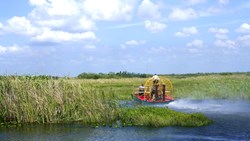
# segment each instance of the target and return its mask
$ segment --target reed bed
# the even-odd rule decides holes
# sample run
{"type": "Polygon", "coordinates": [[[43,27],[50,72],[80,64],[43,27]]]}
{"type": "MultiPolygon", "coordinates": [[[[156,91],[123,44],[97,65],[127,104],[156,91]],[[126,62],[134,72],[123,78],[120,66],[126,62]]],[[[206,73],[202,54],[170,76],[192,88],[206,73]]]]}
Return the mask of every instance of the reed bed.
{"type": "Polygon", "coordinates": [[[140,107],[134,108],[122,107],[117,100],[128,99],[127,97],[131,91],[131,88],[134,84],[143,82],[144,79],[121,79],[89,80],[67,79],[45,79],[21,77],[5,77],[0,79],[0,122],[2,126],[27,124],[36,123],[43,123],[41,124],[52,123],[79,122],[85,125],[98,126],[121,126],[138,125],[159,127],[160,126],[169,126],[173,125],[186,126],[197,126],[206,125],[211,121],[200,114],[186,114],[172,111],[166,108],[140,107]]]}
{"type": "Polygon", "coordinates": [[[115,99],[111,91],[106,92],[99,89],[95,89],[90,87],[86,88],[84,83],[72,83],[65,80],[43,80],[35,79],[37,80],[21,79],[7,79],[1,81],[0,86],[1,93],[0,96],[0,120],[4,123],[8,122],[13,123],[19,124],[26,123],[53,123],[75,121],[84,121],[84,123],[96,123],[94,122],[112,123],[116,117],[119,110],[117,110],[118,107],[115,101],[109,99],[115,99]]]}
{"type": "Polygon", "coordinates": [[[175,98],[181,98],[202,99],[219,99],[246,100],[250,100],[250,75],[244,74],[232,74],[230,75],[212,75],[200,76],[196,77],[192,76],[183,78],[174,78],[172,79],[174,84],[173,83],[175,90],[175,98]]]}

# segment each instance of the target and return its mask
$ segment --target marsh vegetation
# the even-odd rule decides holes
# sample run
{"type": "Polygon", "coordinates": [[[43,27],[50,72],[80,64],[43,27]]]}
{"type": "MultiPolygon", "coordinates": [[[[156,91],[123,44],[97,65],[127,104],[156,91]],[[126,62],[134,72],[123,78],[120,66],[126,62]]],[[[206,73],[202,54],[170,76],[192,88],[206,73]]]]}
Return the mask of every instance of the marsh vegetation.
{"type": "MultiPolygon", "coordinates": [[[[0,78],[0,121],[2,126],[11,125],[18,125],[34,123],[56,123],[79,122],[85,125],[98,126],[129,126],[133,125],[140,126],[152,126],[156,127],[167,126],[200,126],[207,125],[212,122],[203,115],[198,113],[190,114],[186,114],[174,111],[167,108],[163,108],[139,106],[134,108],[121,106],[119,103],[120,100],[131,100],[130,94],[133,87],[145,82],[146,78],[133,78],[111,79],[86,79],[64,78],[51,78],[29,77],[7,76],[0,78]]],[[[161,77],[167,77],[172,80],[174,87],[174,98],[211,99],[241,99],[250,100],[250,74],[240,74],[218,75],[218,74],[195,76],[178,76],[174,75],[161,77]]]]}

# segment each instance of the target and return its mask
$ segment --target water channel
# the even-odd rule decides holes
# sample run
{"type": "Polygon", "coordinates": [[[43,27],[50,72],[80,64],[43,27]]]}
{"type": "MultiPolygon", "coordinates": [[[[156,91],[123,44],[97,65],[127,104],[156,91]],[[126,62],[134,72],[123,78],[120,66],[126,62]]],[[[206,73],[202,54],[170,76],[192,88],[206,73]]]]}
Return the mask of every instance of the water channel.
{"type": "Polygon", "coordinates": [[[197,100],[179,99],[167,105],[154,105],[160,107],[167,106],[172,109],[188,113],[197,112],[203,113],[211,119],[213,120],[213,124],[203,127],[197,127],[193,128],[187,127],[166,127],[162,128],[142,127],[123,127],[119,128],[105,127],[100,127],[96,128],[84,126],[80,124],[63,124],[41,125],[32,125],[15,128],[0,128],[0,141],[86,141],[143,141],[141,140],[150,141],[164,141],[168,140],[173,141],[193,141],[197,140],[208,141],[245,141],[250,140],[250,102],[238,100],[237,101],[223,100],[197,100]]]}

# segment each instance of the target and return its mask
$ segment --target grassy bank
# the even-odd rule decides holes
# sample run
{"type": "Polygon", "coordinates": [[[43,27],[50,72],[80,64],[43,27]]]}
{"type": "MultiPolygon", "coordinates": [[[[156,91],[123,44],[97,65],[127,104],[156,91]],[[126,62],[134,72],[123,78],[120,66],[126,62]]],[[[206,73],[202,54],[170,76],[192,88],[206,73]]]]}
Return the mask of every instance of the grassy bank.
{"type": "Polygon", "coordinates": [[[177,126],[194,127],[207,125],[211,123],[211,121],[209,120],[203,115],[199,113],[189,114],[182,113],[171,110],[166,107],[165,108],[155,107],[138,107],[134,108],[125,108],[121,110],[123,110],[123,114],[121,118],[121,121],[125,124],[131,125],[148,126],[160,127],[165,126],[177,126]]]}
{"type": "Polygon", "coordinates": [[[209,124],[210,122],[207,118],[200,114],[186,114],[173,111],[166,108],[141,107],[131,108],[121,107],[116,100],[128,99],[133,85],[143,83],[145,79],[132,78],[130,79],[113,79],[95,80],[63,79],[45,79],[21,77],[3,77],[0,81],[0,122],[3,127],[10,124],[17,125],[33,123],[58,123],[78,121],[86,125],[95,125],[93,126],[104,125],[112,126],[115,124],[120,124],[123,126],[135,125],[152,126],[158,127],[163,126],[200,126],[209,124]]]}

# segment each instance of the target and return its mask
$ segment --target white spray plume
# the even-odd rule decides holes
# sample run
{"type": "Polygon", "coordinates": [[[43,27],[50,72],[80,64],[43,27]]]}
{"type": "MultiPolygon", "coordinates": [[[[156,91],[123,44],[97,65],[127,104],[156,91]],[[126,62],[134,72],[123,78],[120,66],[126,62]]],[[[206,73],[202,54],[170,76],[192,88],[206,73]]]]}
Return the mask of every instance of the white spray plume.
{"type": "Polygon", "coordinates": [[[248,101],[239,100],[235,101],[231,100],[197,100],[183,99],[179,99],[168,104],[167,106],[171,109],[173,109],[190,112],[195,112],[210,113],[214,113],[233,114],[240,114],[240,113],[249,115],[250,117],[250,102],[248,101]]]}

